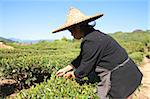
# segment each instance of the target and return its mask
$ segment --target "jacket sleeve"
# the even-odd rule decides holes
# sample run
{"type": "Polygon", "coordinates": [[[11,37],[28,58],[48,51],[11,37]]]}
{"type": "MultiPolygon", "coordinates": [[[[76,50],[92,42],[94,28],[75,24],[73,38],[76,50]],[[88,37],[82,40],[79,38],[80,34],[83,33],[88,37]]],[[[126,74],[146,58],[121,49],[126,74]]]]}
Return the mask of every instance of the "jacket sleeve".
{"type": "Polygon", "coordinates": [[[97,59],[102,49],[102,44],[99,42],[94,41],[96,40],[84,40],[86,41],[82,42],[81,49],[81,54],[82,58],[79,66],[75,71],[74,73],[77,79],[78,78],[82,78],[89,74],[92,70],[93,69],[94,69],[95,64],[96,66],[97,59]]]}
{"type": "Polygon", "coordinates": [[[79,56],[71,62],[71,64],[74,68],[78,68],[80,64],[82,58],[81,55],[81,51],[79,55],[79,56]]]}

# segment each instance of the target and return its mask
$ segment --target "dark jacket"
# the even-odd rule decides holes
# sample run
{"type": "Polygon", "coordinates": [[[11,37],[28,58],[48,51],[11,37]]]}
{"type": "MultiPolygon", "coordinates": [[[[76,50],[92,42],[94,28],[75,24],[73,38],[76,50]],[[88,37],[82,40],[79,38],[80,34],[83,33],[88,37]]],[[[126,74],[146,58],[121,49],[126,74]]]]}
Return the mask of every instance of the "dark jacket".
{"type": "MultiPolygon", "coordinates": [[[[97,68],[102,67],[108,70],[112,70],[114,68],[118,65],[125,61],[128,57],[128,55],[124,48],[121,47],[113,38],[108,35],[101,32],[97,30],[93,30],[93,28],[89,33],[85,34],[80,47],[81,47],[81,50],[79,56],[74,60],[70,63],[76,68],[75,74],[76,78],[82,78],[88,75],[89,73],[97,68]]],[[[132,60],[130,59],[128,63],[123,67],[112,72],[111,77],[111,88],[109,94],[114,97],[125,97],[131,94],[139,85],[141,83],[142,75],[138,68],[132,60]]],[[[98,74],[101,72],[95,72],[98,74]]]]}

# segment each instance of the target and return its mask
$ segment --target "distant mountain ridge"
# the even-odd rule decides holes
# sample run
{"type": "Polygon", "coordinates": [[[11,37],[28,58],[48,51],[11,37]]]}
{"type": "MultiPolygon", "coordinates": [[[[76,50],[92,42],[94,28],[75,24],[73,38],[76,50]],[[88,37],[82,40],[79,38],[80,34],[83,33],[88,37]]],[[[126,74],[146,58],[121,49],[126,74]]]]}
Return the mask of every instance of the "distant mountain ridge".
{"type": "Polygon", "coordinates": [[[2,37],[0,37],[0,42],[7,42],[5,43],[11,42],[15,42],[13,40],[4,38],[2,37]]]}
{"type": "MultiPolygon", "coordinates": [[[[8,38],[0,37],[0,42],[12,42],[25,43],[38,43],[40,41],[49,41],[50,42],[56,40],[54,39],[46,39],[32,40],[23,40],[16,38],[8,38]]],[[[146,31],[139,29],[137,29],[129,33],[141,33],[145,32],[149,34],[150,32],[150,30],[146,30],[146,31]]],[[[124,32],[118,31],[120,32],[110,33],[110,35],[114,36],[119,33],[119,34],[122,33],[126,33],[124,32]]]]}
{"type": "Polygon", "coordinates": [[[50,41],[50,42],[54,40],[47,39],[43,39],[39,40],[41,39],[37,40],[23,40],[16,38],[8,38],[0,37],[0,42],[11,43],[12,42],[25,43],[36,43],[40,41],[50,41]]]}
{"type": "Polygon", "coordinates": [[[54,40],[45,39],[33,40],[22,40],[14,38],[10,38],[10,40],[12,40],[16,42],[23,43],[38,43],[40,41],[50,41],[50,42],[54,40]]]}

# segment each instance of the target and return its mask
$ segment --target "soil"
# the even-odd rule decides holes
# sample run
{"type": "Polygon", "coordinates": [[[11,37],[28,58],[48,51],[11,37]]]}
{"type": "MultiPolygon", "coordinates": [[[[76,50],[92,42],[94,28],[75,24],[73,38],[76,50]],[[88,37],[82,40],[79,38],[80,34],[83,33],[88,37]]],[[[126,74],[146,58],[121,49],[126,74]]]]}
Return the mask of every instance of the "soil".
{"type": "Polygon", "coordinates": [[[0,79],[0,97],[5,96],[12,94],[15,90],[16,88],[16,84],[17,82],[15,80],[11,79],[0,79]]]}
{"type": "Polygon", "coordinates": [[[142,64],[140,68],[140,69],[143,74],[142,85],[139,90],[140,91],[137,91],[135,92],[135,96],[133,97],[137,97],[134,99],[150,99],[150,59],[146,57],[143,59],[143,60],[142,64]]]}
{"type": "Polygon", "coordinates": [[[0,42],[0,49],[15,49],[11,46],[9,46],[2,43],[4,42],[0,42]]]}
{"type": "Polygon", "coordinates": [[[24,89],[28,89],[32,86],[34,86],[38,83],[40,83],[44,81],[44,76],[45,76],[49,75],[46,80],[50,78],[50,73],[46,73],[40,74],[35,73],[34,75],[37,75],[34,77],[38,78],[34,81],[30,83],[32,84],[29,84],[31,85],[25,84],[25,80],[27,79],[22,79],[21,78],[20,83],[16,83],[19,82],[12,79],[0,78],[0,99],[3,98],[1,99],[5,99],[5,97],[7,97],[13,99],[14,99],[14,98],[17,94],[18,92],[24,88],[24,89]]]}

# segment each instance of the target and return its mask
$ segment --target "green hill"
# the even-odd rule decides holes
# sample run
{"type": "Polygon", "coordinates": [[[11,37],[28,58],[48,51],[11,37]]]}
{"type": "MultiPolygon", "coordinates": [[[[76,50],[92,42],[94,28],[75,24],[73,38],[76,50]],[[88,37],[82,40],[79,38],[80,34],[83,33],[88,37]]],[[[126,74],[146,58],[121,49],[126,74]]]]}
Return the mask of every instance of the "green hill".
{"type": "Polygon", "coordinates": [[[0,42],[8,43],[15,42],[13,41],[12,40],[1,37],[0,38],[0,42]]]}

